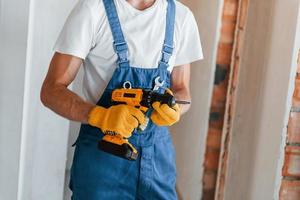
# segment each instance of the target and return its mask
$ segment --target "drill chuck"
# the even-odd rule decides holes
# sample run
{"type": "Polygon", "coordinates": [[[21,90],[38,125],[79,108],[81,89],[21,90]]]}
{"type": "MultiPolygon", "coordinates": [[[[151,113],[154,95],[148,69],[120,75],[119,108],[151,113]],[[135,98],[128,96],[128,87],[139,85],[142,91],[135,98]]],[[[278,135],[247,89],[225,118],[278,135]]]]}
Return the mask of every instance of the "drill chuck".
{"type": "Polygon", "coordinates": [[[168,93],[162,94],[149,90],[151,91],[144,91],[143,99],[142,100],[141,105],[142,105],[149,108],[153,106],[151,105],[155,102],[160,102],[162,104],[166,104],[171,107],[172,107],[176,104],[176,100],[175,100],[174,96],[168,93]]]}
{"type": "Polygon", "coordinates": [[[176,104],[191,104],[191,102],[189,101],[176,100],[174,96],[168,93],[161,94],[153,91],[144,91],[144,95],[141,104],[142,105],[149,108],[150,107],[152,107],[152,104],[155,102],[159,102],[162,104],[166,104],[170,107],[172,107],[176,104]]]}

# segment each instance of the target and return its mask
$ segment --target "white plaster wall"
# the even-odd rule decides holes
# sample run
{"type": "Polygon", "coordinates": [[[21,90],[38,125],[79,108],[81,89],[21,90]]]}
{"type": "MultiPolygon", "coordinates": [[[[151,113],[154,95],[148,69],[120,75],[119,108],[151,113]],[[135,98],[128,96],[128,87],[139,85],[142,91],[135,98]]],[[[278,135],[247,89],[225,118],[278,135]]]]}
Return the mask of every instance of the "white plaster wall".
{"type": "Polygon", "coordinates": [[[240,69],[239,82],[238,86],[236,111],[233,117],[233,129],[230,142],[229,157],[227,176],[225,187],[225,200],[255,200],[278,199],[278,184],[281,177],[280,172],[282,165],[283,153],[283,148],[282,144],[285,140],[286,129],[290,107],[296,69],[297,53],[300,46],[299,29],[297,33],[297,23],[299,28],[299,0],[283,1],[272,0],[268,1],[251,0],[250,5],[244,47],[240,69]]]}
{"type": "Polygon", "coordinates": [[[29,5],[28,6],[29,0],[20,1],[4,0],[0,0],[0,200],[12,200],[17,198],[19,166],[21,135],[23,93],[24,87],[24,77],[26,57],[27,40],[29,5]]]}
{"type": "Polygon", "coordinates": [[[0,99],[0,200],[38,200],[42,199],[55,200],[63,199],[64,179],[69,125],[68,121],[59,117],[42,106],[39,99],[39,92],[42,82],[47,70],[52,54],[52,47],[66,17],[75,2],[70,0],[59,1],[59,0],[38,1],[34,0],[19,1],[13,0],[0,0],[0,7],[0,90],[1,94],[0,99]]]}
{"type": "Polygon", "coordinates": [[[219,0],[215,1],[201,0],[183,0],[182,2],[188,6],[193,12],[198,23],[205,59],[192,65],[191,81],[192,101],[193,101],[191,110],[183,117],[180,123],[171,128],[171,130],[176,149],[177,157],[178,181],[177,180],[179,194],[180,193],[184,200],[197,200],[201,199],[202,193],[202,182],[203,166],[205,150],[205,146],[208,127],[209,114],[216,62],[216,52],[219,39],[223,1],[219,0]]]}
{"type": "Polygon", "coordinates": [[[19,194],[19,200],[38,200],[43,199],[48,200],[63,199],[65,166],[66,164],[67,146],[69,125],[68,121],[56,115],[51,111],[42,106],[39,98],[40,88],[48,68],[49,63],[53,53],[52,48],[60,31],[66,17],[75,2],[70,0],[61,1],[57,0],[39,1],[35,0],[31,0],[29,26],[29,32],[27,54],[27,61],[25,79],[25,90],[23,123],[22,140],[20,183],[19,194]]]}

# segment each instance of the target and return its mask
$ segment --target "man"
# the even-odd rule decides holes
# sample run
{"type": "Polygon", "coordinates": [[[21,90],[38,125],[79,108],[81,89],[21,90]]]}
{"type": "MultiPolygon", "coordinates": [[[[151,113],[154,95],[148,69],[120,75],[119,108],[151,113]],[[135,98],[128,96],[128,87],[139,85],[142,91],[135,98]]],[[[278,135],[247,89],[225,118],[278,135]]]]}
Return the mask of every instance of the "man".
{"type": "Polygon", "coordinates": [[[170,200],[177,199],[175,188],[176,177],[175,156],[173,145],[167,127],[179,121],[181,115],[188,111],[190,105],[177,105],[171,106],[157,102],[152,103],[153,108],[146,114],[134,107],[127,105],[111,105],[111,95],[113,90],[122,87],[124,83],[129,83],[132,88],[154,89],[156,78],[165,84],[157,91],[164,92],[165,88],[169,94],[173,94],[177,100],[191,100],[189,88],[190,70],[190,63],[203,58],[197,26],[193,15],[189,9],[179,2],[171,0],[80,0],[69,16],[54,48],[56,52],[51,62],[48,73],[41,91],[41,99],[44,104],[58,114],[70,120],[78,121],[82,123],[79,136],[77,140],[71,174],[70,187],[73,193],[72,200],[98,200],[106,199],[110,200],[131,199],[165,199],[170,200]],[[137,148],[139,155],[136,161],[129,161],[99,150],[97,146],[98,141],[111,132],[120,134],[137,148]],[[84,68],[84,75],[83,88],[86,101],[67,88],[75,78],[82,63],[84,68]],[[144,131],[138,130],[138,126],[146,124],[146,115],[151,119],[144,131]]]}

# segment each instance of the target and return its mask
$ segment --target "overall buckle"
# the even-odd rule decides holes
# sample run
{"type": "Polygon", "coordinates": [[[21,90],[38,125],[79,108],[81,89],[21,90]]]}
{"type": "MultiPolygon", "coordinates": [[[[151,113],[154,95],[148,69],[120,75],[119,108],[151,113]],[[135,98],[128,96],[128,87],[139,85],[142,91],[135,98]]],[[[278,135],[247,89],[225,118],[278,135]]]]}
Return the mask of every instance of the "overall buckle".
{"type": "Polygon", "coordinates": [[[163,53],[171,54],[172,55],[174,48],[175,47],[165,44],[163,46],[163,53]]]}
{"type": "Polygon", "coordinates": [[[114,50],[118,53],[125,52],[123,51],[128,51],[128,46],[126,42],[122,42],[118,43],[114,42],[114,50]]]}
{"type": "Polygon", "coordinates": [[[162,62],[168,65],[168,63],[173,53],[174,47],[170,46],[166,44],[164,44],[163,47],[162,53],[162,57],[161,62],[162,62]]]}

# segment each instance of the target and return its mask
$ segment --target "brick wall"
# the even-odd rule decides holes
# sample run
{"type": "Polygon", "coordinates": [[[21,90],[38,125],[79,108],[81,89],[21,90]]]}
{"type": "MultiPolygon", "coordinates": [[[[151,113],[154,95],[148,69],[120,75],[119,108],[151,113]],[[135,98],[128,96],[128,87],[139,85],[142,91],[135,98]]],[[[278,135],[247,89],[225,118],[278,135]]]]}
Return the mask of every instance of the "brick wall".
{"type": "Polygon", "coordinates": [[[242,50],[243,38],[245,29],[247,12],[248,10],[248,0],[224,0],[220,41],[218,45],[217,59],[217,63],[215,75],[215,82],[211,107],[209,126],[209,130],[207,139],[205,160],[204,165],[203,194],[203,200],[212,200],[216,195],[216,199],[223,199],[223,191],[224,187],[227,158],[229,135],[231,118],[234,108],[235,90],[237,82],[239,67],[240,55],[242,50]],[[223,153],[220,159],[221,145],[223,145],[223,153]],[[218,186],[217,196],[216,194],[215,196],[217,184],[218,186]],[[218,164],[221,159],[221,165],[218,164]],[[219,166],[221,170],[218,171],[219,166]]]}
{"type": "Polygon", "coordinates": [[[283,178],[280,191],[280,200],[300,200],[300,52],[299,50],[298,66],[295,84],[295,89],[293,97],[293,100],[288,127],[287,144],[286,143],[284,165],[282,170],[282,174],[283,178]]]}
{"type": "Polygon", "coordinates": [[[214,199],[219,162],[219,158],[220,154],[222,133],[223,126],[227,92],[228,86],[228,81],[230,72],[231,60],[232,56],[235,37],[239,0],[225,0],[224,3],[222,19],[221,36],[218,46],[217,59],[217,63],[215,75],[215,83],[213,91],[213,96],[211,106],[209,126],[208,137],[207,135],[206,152],[204,166],[203,191],[203,199],[206,200],[214,199]]]}

